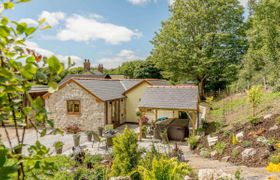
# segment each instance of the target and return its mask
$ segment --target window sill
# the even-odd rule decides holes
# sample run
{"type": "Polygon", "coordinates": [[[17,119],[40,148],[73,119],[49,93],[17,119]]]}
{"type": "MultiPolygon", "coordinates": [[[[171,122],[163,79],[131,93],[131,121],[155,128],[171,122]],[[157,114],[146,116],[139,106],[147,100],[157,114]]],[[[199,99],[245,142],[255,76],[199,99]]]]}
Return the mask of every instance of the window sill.
{"type": "Polygon", "coordinates": [[[80,113],[67,113],[67,115],[74,116],[80,116],[82,114],[80,113]]]}

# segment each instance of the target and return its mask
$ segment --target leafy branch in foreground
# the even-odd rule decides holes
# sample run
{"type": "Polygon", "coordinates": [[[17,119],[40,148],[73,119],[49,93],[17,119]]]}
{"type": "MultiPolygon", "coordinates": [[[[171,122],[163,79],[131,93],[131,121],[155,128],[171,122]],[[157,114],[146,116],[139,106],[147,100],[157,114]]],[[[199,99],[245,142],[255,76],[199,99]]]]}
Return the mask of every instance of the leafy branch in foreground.
{"type": "MultiPolygon", "coordinates": [[[[54,56],[47,58],[40,55],[26,47],[25,43],[27,39],[31,38],[34,32],[39,29],[48,29],[50,26],[45,24],[45,19],[39,20],[37,27],[29,26],[23,22],[12,21],[8,18],[2,15],[2,9],[0,12],[0,123],[4,129],[8,142],[9,148],[1,144],[0,147],[0,179],[7,179],[4,177],[10,177],[17,176],[17,179],[25,179],[25,171],[24,164],[28,162],[30,168],[42,168],[50,165],[46,163],[41,164],[40,159],[48,154],[47,148],[38,142],[29,148],[31,153],[29,157],[23,153],[24,141],[26,126],[30,123],[43,137],[47,132],[46,128],[53,128],[53,124],[51,120],[48,119],[46,109],[45,111],[43,100],[39,97],[34,99],[30,96],[29,92],[32,86],[41,81],[47,81],[49,86],[49,91],[53,92],[58,89],[58,85],[54,80],[55,76],[61,74],[64,70],[63,64],[54,56]],[[17,143],[13,144],[5,123],[7,121],[12,122],[15,128],[16,142],[17,143]],[[49,74],[45,74],[42,69],[47,67],[49,74]],[[23,126],[22,131],[18,130],[23,126]]],[[[12,9],[18,3],[27,2],[27,0],[19,0],[12,2],[3,2],[0,7],[4,7],[4,10],[12,9]]]]}

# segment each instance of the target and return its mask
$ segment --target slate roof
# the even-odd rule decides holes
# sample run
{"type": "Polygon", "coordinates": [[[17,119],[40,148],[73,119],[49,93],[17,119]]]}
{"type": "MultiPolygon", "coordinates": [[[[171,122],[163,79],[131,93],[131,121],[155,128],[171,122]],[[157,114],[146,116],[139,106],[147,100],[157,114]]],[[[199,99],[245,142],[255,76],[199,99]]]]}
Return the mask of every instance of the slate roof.
{"type": "Polygon", "coordinates": [[[48,86],[40,85],[38,86],[32,86],[30,90],[28,91],[31,93],[43,92],[47,92],[48,90],[48,86]]]}
{"type": "Polygon", "coordinates": [[[76,81],[94,94],[101,99],[105,101],[110,100],[124,98],[125,96],[123,95],[124,89],[119,80],[110,80],[92,79],[75,79],[75,81],[76,81]]]}
{"type": "Polygon", "coordinates": [[[198,90],[197,86],[151,86],[146,89],[146,90],[139,104],[139,107],[166,109],[197,109],[198,97],[198,90]]]}
{"type": "Polygon", "coordinates": [[[133,87],[142,81],[144,80],[140,79],[123,79],[125,80],[120,80],[120,82],[123,86],[125,91],[133,87]]]}
{"type": "Polygon", "coordinates": [[[59,83],[60,84],[62,84],[72,78],[98,78],[102,79],[107,78],[105,79],[110,79],[110,76],[105,74],[100,73],[96,74],[94,74],[88,73],[90,74],[84,73],[86,74],[70,74],[63,78],[59,83]]]}
{"type": "MultiPolygon", "coordinates": [[[[138,79],[123,79],[119,80],[115,79],[97,78],[92,78],[91,74],[90,76],[83,74],[82,76],[80,75],[68,75],[67,79],[62,80],[59,84],[61,86],[68,81],[73,80],[99,98],[104,101],[107,101],[116,99],[120,99],[126,97],[124,94],[126,91],[136,86],[142,82],[145,81],[149,81],[150,83],[150,80],[138,79]]],[[[153,83],[157,83],[155,82],[160,81],[159,84],[161,84],[165,81],[164,85],[168,81],[162,80],[160,80],[152,79],[153,83]]]]}

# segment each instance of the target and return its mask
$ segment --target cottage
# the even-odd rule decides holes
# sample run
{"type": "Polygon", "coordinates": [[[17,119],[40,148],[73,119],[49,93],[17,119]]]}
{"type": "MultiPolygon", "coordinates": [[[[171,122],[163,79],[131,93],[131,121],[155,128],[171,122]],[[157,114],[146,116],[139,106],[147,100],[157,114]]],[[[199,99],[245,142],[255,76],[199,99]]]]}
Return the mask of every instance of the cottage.
{"type": "Polygon", "coordinates": [[[98,127],[108,124],[112,124],[116,127],[127,122],[138,123],[136,112],[139,102],[145,90],[145,87],[155,84],[165,84],[168,82],[161,80],[157,80],[127,79],[121,80],[103,79],[74,77],[60,84],[58,91],[52,94],[48,93],[44,95],[46,109],[49,113],[49,118],[54,120],[54,126],[64,128],[72,124],[79,124],[83,130],[97,130],[98,127]]]}

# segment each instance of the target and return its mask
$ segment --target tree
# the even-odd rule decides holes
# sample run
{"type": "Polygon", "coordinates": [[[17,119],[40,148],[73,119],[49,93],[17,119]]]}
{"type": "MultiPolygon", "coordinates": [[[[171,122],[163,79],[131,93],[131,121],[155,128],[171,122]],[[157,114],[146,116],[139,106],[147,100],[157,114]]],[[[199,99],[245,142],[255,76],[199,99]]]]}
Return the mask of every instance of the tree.
{"type": "Polygon", "coordinates": [[[280,71],[280,0],[258,0],[260,1],[253,0],[250,4],[250,15],[248,19],[248,27],[247,33],[249,46],[248,51],[245,57],[244,66],[241,72],[241,78],[249,82],[249,86],[252,84],[261,84],[279,85],[280,71]]]}
{"type": "MultiPolygon", "coordinates": [[[[55,56],[44,58],[25,46],[25,41],[30,38],[37,29],[47,29],[50,27],[44,23],[45,19],[39,20],[37,27],[29,26],[25,23],[11,21],[6,17],[2,15],[2,6],[6,10],[14,8],[15,3],[27,2],[27,0],[18,0],[13,2],[5,1],[0,4],[1,9],[0,12],[0,93],[0,125],[4,128],[8,141],[9,146],[7,147],[0,143],[0,179],[8,179],[10,178],[25,179],[25,169],[24,164],[28,164],[28,169],[34,169],[38,168],[47,169],[52,169],[52,164],[44,161],[41,161],[44,156],[48,155],[48,149],[37,141],[36,144],[29,147],[29,156],[25,156],[22,152],[22,148],[26,145],[24,143],[25,131],[28,121],[43,137],[46,133],[46,128],[53,128],[53,122],[48,119],[46,110],[43,101],[40,97],[33,99],[29,94],[30,89],[36,82],[47,81],[49,88],[49,92],[54,92],[58,87],[57,83],[53,79],[64,71],[64,67],[55,56]],[[16,144],[12,145],[10,137],[5,124],[4,120],[12,120],[15,129],[16,139],[16,144]],[[19,123],[23,125],[23,129],[22,134],[20,134],[19,127],[19,123]],[[41,70],[45,67],[49,73],[48,76],[41,70]],[[39,129],[36,124],[42,125],[39,129]],[[35,121],[30,121],[31,118],[35,121]]],[[[53,133],[59,131],[54,129],[53,133]]]]}
{"type": "Polygon", "coordinates": [[[253,86],[248,92],[248,96],[249,102],[250,102],[252,106],[252,110],[253,116],[254,117],[256,113],[255,114],[255,110],[258,105],[259,104],[260,104],[262,96],[262,91],[261,86],[253,86]]]}
{"type": "Polygon", "coordinates": [[[134,70],[133,75],[134,78],[139,78],[143,79],[148,78],[161,79],[162,77],[160,73],[160,70],[156,67],[155,66],[153,62],[149,61],[145,60],[147,61],[144,61],[138,64],[137,65],[134,70]]]}
{"type": "Polygon", "coordinates": [[[243,9],[238,0],[176,0],[174,4],[170,7],[171,17],[166,21],[162,23],[162,27],[159,33],[158,32],[152,41],[154,47],[151,56],[157,67],[163,70],[163,76],[173,81],[178,82],[187,80],[191,80],[197,82],[199,86],[200,97],[204,99],[204,91],[205,87],[209,81],[212,83],[223,82],[222,87],[235,79],[238,66],[237,66],[246,50],[246,42],[244,30],[243,15],[243,9]]]}

